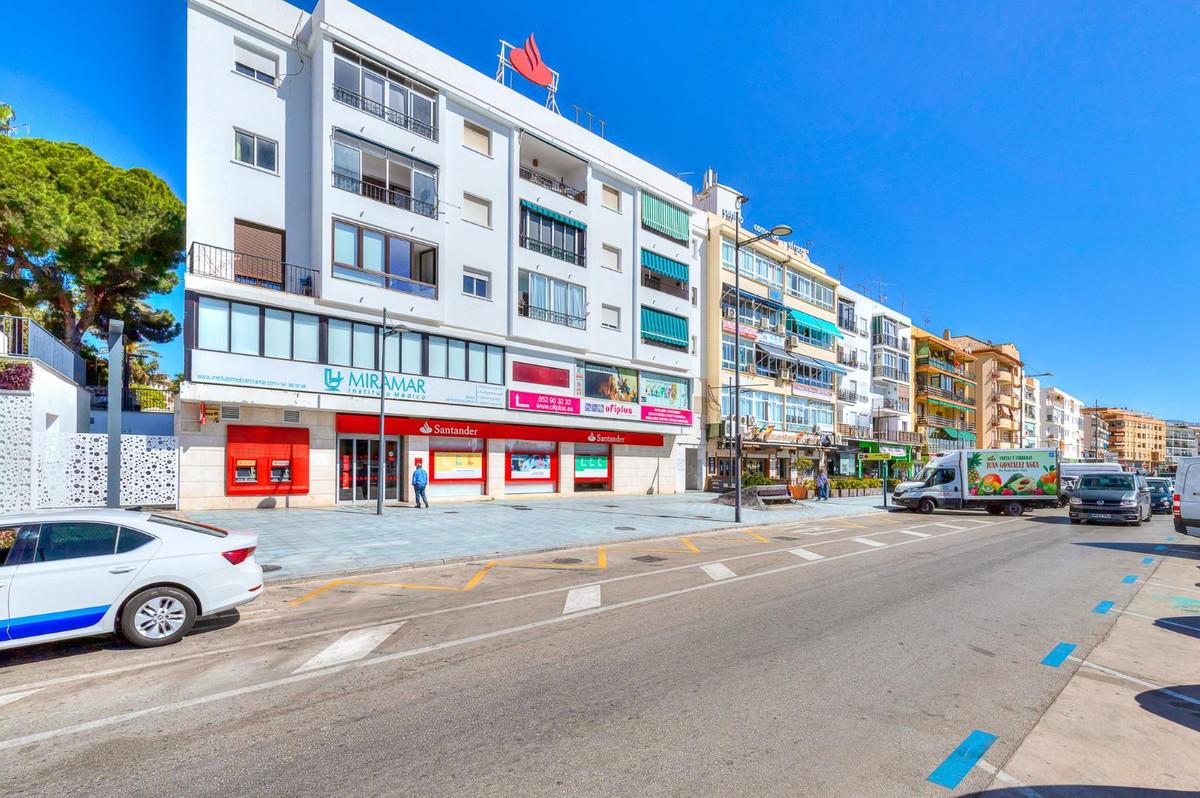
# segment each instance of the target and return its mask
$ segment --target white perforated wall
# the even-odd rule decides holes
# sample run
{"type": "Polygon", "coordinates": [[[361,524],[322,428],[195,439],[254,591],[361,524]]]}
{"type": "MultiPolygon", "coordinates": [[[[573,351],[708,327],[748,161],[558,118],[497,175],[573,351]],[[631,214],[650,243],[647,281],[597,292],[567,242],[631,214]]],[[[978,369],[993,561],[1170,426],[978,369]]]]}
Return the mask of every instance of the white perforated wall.
{"type": "Polygon", "coordinates": [[[30,394],[22,392],[0,392],[0,441],[4,442],[0,453],[0,513],[29,509],[33,494],[33,401],[30,394]]]}

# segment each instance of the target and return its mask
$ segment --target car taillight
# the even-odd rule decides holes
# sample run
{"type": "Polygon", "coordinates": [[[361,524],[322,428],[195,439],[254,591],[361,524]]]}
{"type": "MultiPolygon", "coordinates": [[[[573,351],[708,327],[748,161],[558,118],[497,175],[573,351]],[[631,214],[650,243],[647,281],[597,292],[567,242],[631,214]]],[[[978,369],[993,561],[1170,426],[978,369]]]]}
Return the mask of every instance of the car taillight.
{"type": "Polygon", "coordinates": [[[222,556],[233,565],[239,565],[252,555],[256,549],[254,546],[222,552],[222,556]]]}
{"type": "Polygon", "coordinates": [[[1181,518],[1181,495],[1178,493],[1174,493],[1172,497],[1172,510],[1174,518],[1179,519],[1181,518]]]}

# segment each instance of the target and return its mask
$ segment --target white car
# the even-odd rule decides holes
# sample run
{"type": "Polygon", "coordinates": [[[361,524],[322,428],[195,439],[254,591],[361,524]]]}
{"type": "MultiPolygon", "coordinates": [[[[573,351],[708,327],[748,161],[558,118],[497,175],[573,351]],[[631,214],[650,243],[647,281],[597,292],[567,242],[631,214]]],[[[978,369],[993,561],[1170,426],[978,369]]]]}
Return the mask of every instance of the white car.
{"type": "Polygon", "coordinates": [[[86,636],[118,632],[132,644],[147,648],[175,643],[189,631],[197,617],[217,613],[250,602],[263,593],[262,567],[255,562],[256,535],[230,532],[169,517],[130,510],[90,509],[34,512],[0,516],[0,649],[86,636]]]}

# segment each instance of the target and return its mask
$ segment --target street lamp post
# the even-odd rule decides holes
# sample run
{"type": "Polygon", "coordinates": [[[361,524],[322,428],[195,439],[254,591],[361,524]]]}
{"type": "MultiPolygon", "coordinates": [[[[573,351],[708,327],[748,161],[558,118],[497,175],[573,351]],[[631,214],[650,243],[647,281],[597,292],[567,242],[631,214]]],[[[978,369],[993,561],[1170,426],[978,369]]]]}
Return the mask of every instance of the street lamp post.
{"type": "Polygon", "coordinates": [[[787,225],[777,225],[767,232],[744,241],[740,239],[741,216],[741,207],[750,200],[745,195],[738,195],[735,199],[735,249],[734,253],[735,291],[734,303],[735,311],[734,325],[735,329],[735,365],[733,407],[735,422],[734,459],[735,500],[735,523],[742,523],[742,445],[743,433],[740,415],[741,366],[740,331],[740,275],[741,271],[740,258],[740,248],[770,237],[780,237],[790,235],[793,229],[787,225]]]}
{"type": "MultiPolygon", "coordinates": [[[[379,434],[377,460],[377,486],[376,515],[382,515],[383,511],[386,481],[385,412],[386,390],[386,381],[385,360],[386,344],[389,337],[404,332],[405,328],[398,326],[389,329],[387,321],[387,311],[384,307],[383,313],[380,342],[379,361],[380,402],[379,407],[379,434]]],[[[399,479],[399,464],[396,465],[399,479]]]]}

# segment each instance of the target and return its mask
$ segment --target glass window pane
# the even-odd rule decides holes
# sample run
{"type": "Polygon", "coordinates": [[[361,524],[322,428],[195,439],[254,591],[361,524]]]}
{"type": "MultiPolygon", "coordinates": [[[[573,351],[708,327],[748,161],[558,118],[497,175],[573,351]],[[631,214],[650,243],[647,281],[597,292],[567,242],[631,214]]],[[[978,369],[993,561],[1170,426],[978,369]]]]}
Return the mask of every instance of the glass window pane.
{"type": "Polygon", "coordinates": [[[389,274],[404,278],[411,278],[411,256],[412,246],[408,240],[394,236],[388,238],[388,259],[387,270],[389,274]]]}
{"type": "Polygon", "coordinates": [[[339,87],[355,94],[358,94],[360,90],[359,81],[359,68],[355,65],[341,59],[335,59],[334,78],[334,84],[339,87]]]}
{"type": "Polygon", "coordinates": [[[377,271],[384,272],[384,254],[385,238],[384,234],[369,230],[363,230],[362,237],[362,268],[377,271]]]}
{"type": "Polygon", "coordinates": [[[491,346],[487,346],[487,382],[500,385],[504,384],[504,351],[501,347],[491,346]]]}
{"type": "Polygon", "coordinates": [[[402,369],[405,373],[416,374],[422,374],[422,334],[413,332],[407,332],[402,335],[402,369]]]}
{"type": "Polygon", "coordinates": [[[372,369],[376,368],[375,351],[375,330],[373,326],[355,323],[353,327],[353,365],[357,368],[372,369]]]}
{"type": "Polygon", "coordinates": [[[264,330],[264,349],[263,354],[268,357],[285,358],[291,358],[292,340],[292,321],[290,312],[268,307],[265,311],[264,330]]]}
{"type": "Polygon", "coordinates": [[[370,105],[366,108],[369,112],[377,114],[382,114],[382,105],[384,98],[385,81],[380,77],[367,71],[363,71],[362,76],[363,90],[363,94],[366,98],[374,103],[378,103],[379,106],[370,105]]]}
{"type": "Polygon", "coordinates": [[[297,313],[293,315],[293,359],[302,361],[315,362],[319,360],[319,321],[318,317],[306,314],[297,313]]]}
{"type": "Polygon", "coordinates": [[[229,302],[207,297],[200,297],[198,301],[198,339],[197,344],[199,348],[223,351],[227,351],[229,343],[229,302]]]}
{"type": "Polygon", "coordinates": [[[459,340],[450,339],[448,346],[448,363],[447,376],[454,379],[466,379],[466,342],[459,340]]]}
{"type": "Polygon", "coordinates": [[[439,336],[429,336],[428,341],[428,353],[429,357],[428,372],[430,376],[437,377],[445,377],[447,373],[447,339],[439,336]]]}
{"type": "Polygon", "coordinates": [[[330,364],[349,366],[351,362],[351,323],[346,321],[331,319],[328,323],[328,360],[330,364]]]}
{"type": "Polygon", "coordinates": [[[259,355],[259,337],[260,333],[259,310],[257,306],[238,303],[232,303],[230,352],[259,355]]]}
{"type": "Polygon", "coordinates": [[[257,165],[262,168],[274,172],[276,169],[276,146],[275,142],[261,138],[257,140],[257,165]]]}
{"type": "Polygon", "coordinates": [[[93,523],[73,523],[63,522],[43,524],[41,530],[35,555],[35,562],[42,562],[110,555],[115,552],[118,528],[107,524],[93,523]]]}
{"type": "Polygon", "coordinates": [[[254,136],[240,131],[235,131],[235,151],[234,155],[235,159],[241,162],[252,164],[255,162],[254,149],[254,136]]]}
{"type": "Polygon", "coordinates": [[[400,372],[400,344],[399,335],[393,334],[384,339],[383,351],[384,353],[384,370],[391,372],[400,372]]]}
{"type": "Polygon", "coordinates": [[[486,349],[485,345],[476,343],[470,343],[468,350],[468,380],[476,382],[486,382],[486,349]]]}
{"type": "MultiPolygon", "coordinates": [[[[411,115],[413,119],[420,123],[431,128],[434,123],[434,105],[431,99],[414,91],[411,95],[411,115]]],[[[432,132],[427,130],[422,131],[420,128],[418,132],[432,132]]]]}
{"type": "MultiPolygon", "coordinates": [[[[360,150],[339,142],[334,142],[334,173],[357,179],[360,175],[360,150]]],[[[346,187],[352,190],[357,190],[352,187],[346,187]]]]}
{"type": "Polygon", "coordinates": [[[357,255],[357,229],[349,224],[338,222],[334,222],[334,259],[336,263],[354,267],[358,266],[357,255]]]}

